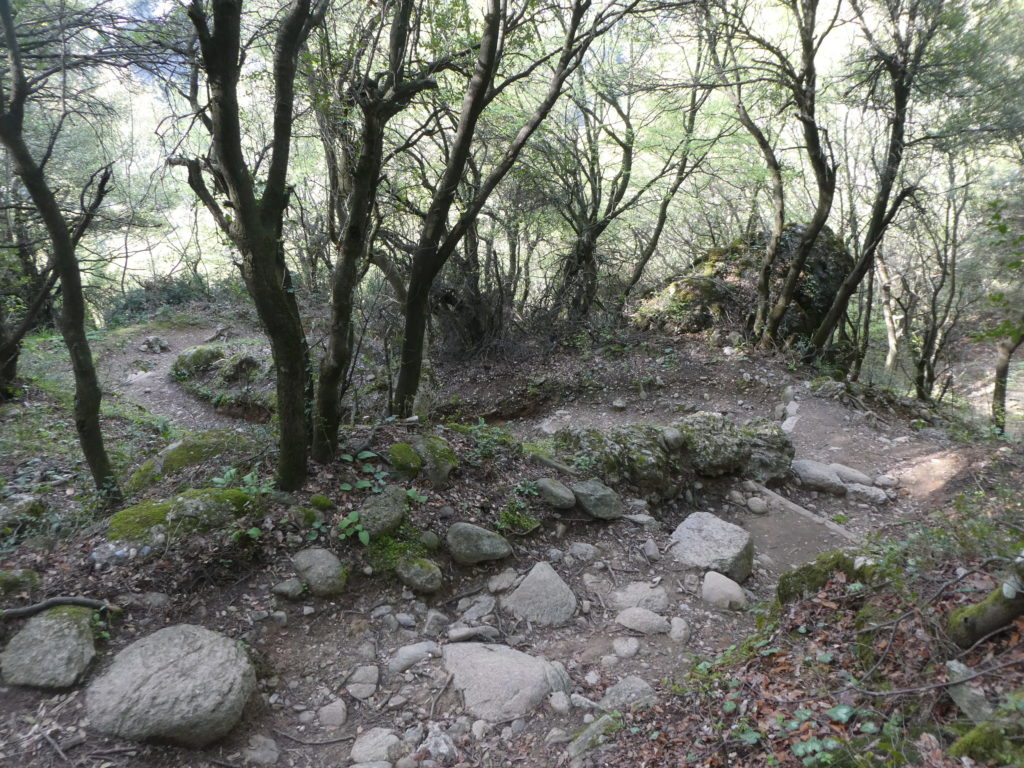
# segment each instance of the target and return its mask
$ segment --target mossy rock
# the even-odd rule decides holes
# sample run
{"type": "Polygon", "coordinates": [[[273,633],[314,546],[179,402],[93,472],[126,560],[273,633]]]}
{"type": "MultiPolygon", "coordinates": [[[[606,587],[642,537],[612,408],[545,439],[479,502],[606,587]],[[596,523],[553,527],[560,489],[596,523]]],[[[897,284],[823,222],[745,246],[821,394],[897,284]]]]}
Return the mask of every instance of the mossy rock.
{"type": "Polygon", "coordinates": [[[235,520],[251,513],[259,512],[262,506],[259,499],[238,489],[205,488],[189,490],[163,501],[148,500],[117,512],[110,518],[107,535],[108,540],[115,541],[123,540],[142,542],[150,540],[156,527],[172,538],[184,533],[209,531],[228,526],[235,520]]]}
{"type": "Polygon", "coordinates": [[[821,590],[828,582],[836,571],[844,573],[848,579],[855,579],[857,572],[854,557],[842,550],[833,550],[819,555],[816,559],[782,575],[779,579],[776,591],[778,602],[783,605],[807,598],[821,590]]]}
{"type": "Polygon", "coordinates": [[[424,460],[409,443],[399,442],[390,446],[388,453],[388,459],[397,477],[402,479],[411,480],[416,478],[424,467],[424,460]]]}
{"type": "Polygon", "coordinates": [[[327,511],[335,509],[336,505],[329,497],[323,494],[318,493],[312,495],[310,498],[310,505],[317,510],[327,511]]]}
{"type": "Polygon", "coordinates": [[[29,569],[16,569],[12,570],[0,570],[0,596],[5,596],[15,595],[23,592],[31,594],[37,591],[41,585],[41,577],[36,571],[29,569]]]}
{"type": "Polygon", "coordinates": [[[155,457],[147,461],[135,471],[124,487],[128,493],[136,493],[152,485],[165,477],[174,475],[189,467],[226,455],[232,455],[252,448],[250,441],[238,432],[230,430],[211,430],[203,432],[190,433],[161,450],[155,457]]]}
{"type": "Polygon", "coordinates": [[[954,757],[967,757],[981,764],[999,766],[1017,766],[1024,765],[1024,706],[1024,692],[1018,692],[1010,695],[998,709],[992,719],[974,727],[955,742],[949,749],[949,754],[954,757]]]}
{"type": "Polygon", "coordinates": [[[664,500],[674,498],[681,490],[680,467],[667,447],[663,429],[648,425],[626,425],[607,430],[565,428],[554,435],[554,443],[561,453],[575,456],[569,462],[598,475],[608,485],[631,484],[652,500],[664,500]]]}
{"type": "Polygon", "coordinates": [[[692,414],[681,421],[673,425],[681,434],[688,463],[700,474],[712,477],[739,473],[748,463],[752,455],[752,448],[749,438],[739,426],[720,414],[702,411],[692,414]]]}
{"type": "Polygon", "coordinates": [[[726,286],[714,279],[713,274],[687,276],[675,281],[645,299],[639,307],[633,320],[645,329],[655,329],[677,333],[696,333],[710,328],[725,315],[730,302],[730,292],[726,286]]]}
{"type": "Polygon", "coordinates": [[[235,386],[247,386],[263,368],[263,364],[250,354],[243,352],[238,352],[218,362],[216,375],[219,383],[226,387],[235,386]]]}
{"type": "Polygon", "coordinates": [[[176,358],[171,370],[173,375],[180,380],[192,379],[197,375],[211,370],[217,362],[227,357],[227,349],[222,345],[201,345],[187,349],[176,358]]]}
{"type": "Polygon", "coordinates": [[[323,515],[319,510],[306,507],[295,507],[290,511],[290,515],[296,525],[302,528],[310,528],[316,523],[323,520],[323,515]]]}
{"type": "Polygon", "coordinates": [[[372,540],[366,547],[365,551],[367,560],[373,569],[378,572],[387,573],[393,572],[400,562],[413,560],[424,557],[428,554],[426,548],[419,540],[420,532],[408,523],[404,523],[401,527],[392,534],[380,536],[372,540]]]}
{"type": "Polygon", "coordinates": [[[424,557],[409,556],[402,558],[396,563],[395,572],[400,581],[415,592],[426,594],[436,593],[443,585],[443,574],[439,566],[432,561],[424,557]]]}
{"type": "Polygon", "coordinates": [[[446,487],[449,481],[451,473],[459,467],[459,461],[450,444],[444,439],[436,435],[427,435],[416,438],[412,446],[423,462],[423,472],[435,487],[446,487]]]}

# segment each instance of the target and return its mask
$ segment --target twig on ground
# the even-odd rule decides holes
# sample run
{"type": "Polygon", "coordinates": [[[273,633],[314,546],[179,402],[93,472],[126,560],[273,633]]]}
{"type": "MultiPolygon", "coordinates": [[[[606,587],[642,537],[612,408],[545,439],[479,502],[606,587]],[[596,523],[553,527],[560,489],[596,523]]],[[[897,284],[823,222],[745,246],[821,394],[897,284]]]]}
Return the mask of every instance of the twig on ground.
{"type": "Polygon", "coordinates": [[[289,733],[280,729],[272,728],[271,730],[275,733],[294,742],[307,746],[316,746],[327,745],[353,740],[357,737],[353,735],[340,736],[330,739],[314,741],[315,740],[307,740],[289,733]]]}
{"type": "Polygon", "coordinates": [[[444,683],[437,693],[432,698],[428,719],[432,720],[434,716],[436,706],[438,701],[443,695],[452,681],[454,676],[454,673],[449,673],[444,683]]]}
{"type": "Polygon", "coordinates": [[[18,608],[0,609],[0,619],[21,618],[31,616],[57,606],[68,605],[87,607],[96,610],[104,610],[109,611],[118,609],[114,605],[98,600],[75,596],[61,596],[47,599],[35,604],[18,608]]]}

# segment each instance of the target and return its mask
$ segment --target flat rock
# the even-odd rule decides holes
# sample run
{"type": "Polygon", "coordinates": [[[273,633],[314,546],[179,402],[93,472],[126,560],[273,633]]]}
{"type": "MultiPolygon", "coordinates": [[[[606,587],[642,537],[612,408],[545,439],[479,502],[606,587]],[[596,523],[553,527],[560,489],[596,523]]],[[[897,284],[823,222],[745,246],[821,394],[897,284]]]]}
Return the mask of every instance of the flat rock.
{"type": "Polygon", "coordinates": [[[656,702],[656,697],[652,688],[647,682],[636,676],[627,676],[607,690],[598,703],[599,707],[607,711],[619,710],[623,711],[650,706],[656,702]]]}
{"type": "Polygon", "coordinates": [[[568,509],[573,508],[576,504],[576,498],[572,490],[558,480],[550,478],[544,478],[536,481],[536,488],[541,498],[548,504],[557,509],[568,509]]]}
{"type": "Polygon", "coordinates": [[[292,559],[293,565],[298,573],[301,580],[308,585],[310,592],[314,595],[320,597],[329,597],[341,594],[345,588],[348,576],[348,569],[334,553],[322,548],[310,548],[297,552],[292,559]]]}
{"type": "Polygon", "coordinates": [[[218,633],[194,625],[175,625],[158,631],[131,644],[116,655],[109,669],[88,687],[85,698],[85,710],[92,727],[105,734],[131,740],[169,742],[189,747],[202,747],[224,736],[235,726],[256,686],[253,664],[235,641],[218,633]]]}
{"type": "Polygon", "coordinates": [[[846,486],[835,471],[828,465],[810,459],[801,459],[793,462],[791,468],[795,476],[799,479],[801,486],[807,489],[820,491],[840,496],[845,495],[847,491],[846,486]]]}
{"type": "Polygon", "coordinates": [[[568,691],[570,679],[561,665],[517,651],[504,645],[485,645],[477,643],[462,643],[443,646],[443,657],[446,670],[453,675],[452,684],[463,693],[467,711],[476,717],[496,723],[524,716],[539,706],[550,693],[557,690],[568,691]]]}
{"type": "Polygon", "coordinates": [[[466,565],[501,559],[510,555],[512,551],[511,546],[507,540],[499,534],[470,523],[458,522],[450,527],[446,538],[449,551],[456,562],[466,565]]]}
{"type": "Polygon", "coordinates": [[[713,607],[721,609],[741,609],[747,605],[746,596],[739,584],[720,573],[710,571],[705,574],[702,586],[702,598],[704,602],[713,607]]]}
{"type": "Polygon", "coordinates": [[[860,471],[845,465],[838,463],[831,463],[827,466],[833,470],[842,482],[846,484],[854,483],[869,486],[873,484],[871,477],[860,471]]]}
{"type": "Polygon", "coordinates": [[[720,571],[741,582],[750,576],[753,565],[753,545],[750,533],[707,512],[695,512],[688,517],[675,529],[670,538],[671,543],[670,552],[675,561],[686,568],[720,571]]]}
{"type": "Polygon", "coordinates": [[[271,590],[274,595],[293,601],[300,600],[304,592],[304,586],[301,580],[297,578],[289,578],[273,586],[271,590]]]}
{"type": "Polygon", "coordinates": [[[610,594],[609,599],[612,609],[621,610],[632,607],[642,607],[654,612],[662,612],[668,608],[669,600],[666,590],[662,587],[653,585],[646,582],[633,582],[615,591],[610,594]]]}
{"type": "Polygon", "coordinates": [[[90,609],[77,606],[64,606],[54,608],[30,618],[23,628],[11,639],[0,658],[0,667],[6,684],[43,688],[65,688],[74,685],[90,664],[95,655],[90,609]]]}
{"type": "Polygon", "coordinates": [[[571,489],[580,505],[586,513],[595,518],[605,520],[620,519],[624,514],[624,506],[619,495],[595,477],[572,485],[571,489]]]}
{"type": "Polygon", "coordinates": [[[398,735],[393,730],[381,727],[375,727],[364,732],[357,737],[351,749],[350,760],[356,763],[390,762],[397,758],[401,751],[401,741],[398,735]]]}
{"type": "Polygon", "coordinates": [[[535,564],[529,573],[517,588],[502,601],[503,608],[519,618],[540,626],[552,626],[562,624],[571,618],[577,608],[577,600],[571,589],[561,578],[549,563],[541,561],[535,564]]]}
{"type": "Polygon", "coordinates": [[[670,624],[667,619],[645,608],[637,607],[631,607],[620,611],[616,617],[615,621],[628,629],[645,634],[661,634],[670,632],[670,624]]]}

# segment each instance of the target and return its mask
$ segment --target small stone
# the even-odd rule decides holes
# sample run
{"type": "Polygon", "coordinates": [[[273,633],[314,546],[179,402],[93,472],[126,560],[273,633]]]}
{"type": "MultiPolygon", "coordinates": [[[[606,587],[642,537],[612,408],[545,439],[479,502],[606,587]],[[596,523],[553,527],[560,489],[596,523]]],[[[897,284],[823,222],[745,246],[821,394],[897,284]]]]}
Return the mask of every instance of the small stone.
{"type": "Polygon", "coordinates": [[[408,645],[398,649],[393,655],[388,665],[389,672],[396,674],[403,672],[427,658],[440,656],[440,647],[434,641],[425,641],[419,643],[408,645]]]}
{"type": "Polygon", "coordinates": [[[899,484],[898,479],[891,475],[885,474],[880,474],[874,478],[873,483],[876,486],[882,488],[896,488],[899,484]]]}
{"type": "Polygon", "coordinates": [[[747,602],[745,594],[739,584],[725,576],[714,571],[710,571],[705,574],[702,586],[702,598],[704,602],[716,608],[723,609],[741,609],[745,607],[747,602]]]}
{"type": "Polygon", "coordinates": [[[453,558],[460,564],[467,565],[493,560],[501,559],[510,555],[512,551],[511,545],[505,538],[494,532],[466,522],[461,522],[451,525],[447,535],[447,544],[453,558]]]}
{"type": "Polygon", "coordinates": [[[844,496],[847,491],[846,486],[835,471],[831,467],[820,462],[806,459],[793,461],[791,468],[795,476],[799,479],[802,486],[806,489],[825,492],[835,495],[844,496]]]}
{"type": "Polygon", "coordinates": [[[690,639],[691,633],[691,629],[689,623],[684,619],[680,617],[673,617],[670,621],[670,628],[669,635],[670,639],[680,643],[685,643],[690,639]]]}
{"type": "Polygon", "coordinates": [[[603,710],[626,710],[646,707],[652,705],[656,700],[653,690],[649,684],[637,676],[627,676],[607,690],[598,704],[603,710]]]}
{"type": "Polygon", "coordinates": [[[552,626],[562,624],[571,618],[577,607],[576,598],[571,589],[554,570],[549,563],[541,561],[537,563],[516,590],[503,600],[502,606],[518,618],[524,619],[540,626],[552,626]]]}
{"type": "Polygon", "coordinates": [[[472,722],[471,731],[473,735],[477,740],[481,740],[487,737],[492,732],[492,725],[485,720],[479,719],[472,722]]]}
{"type": "Polygon", "coordinates": [[[599,552],[598,548],[591,544],[584,542],[573,542],[568,549],[568,554],[579,561],[588,562],[594,559],[598,556],[599,552]]]}
{"type": "Polygon", "coordinates": [[[330,728],[336,728],[345,725],[348,715],[346,702],[342,699],[337,699],[321,707],[317,712],[317,716],[323,726],[330,728]]]}
{"type": "Polygon", "coordinates": [[[7,684],[45,688],[65,688],[74,685],[88,667],[95,655],[94,642],[91,624],[91,611],[87,608],[70,606],[54,608],[30,618],[23,628],[10,640],[0,659],[4,679],[7,684]]]}
{"type": "Polygon", "coordinates": [[[567,693],[563,691],[553,691],[548,697],[548,705],[555,713],[564,715],[569,713],[571,709],[571,704],[570,699],[567,693]]]}
{"type": "Polygon", "coordinates": [[[380,676],[379,668],[375,665],[362,665],[355,668],[346,681],[345,687],[349,694],[360,700],[365,700],[369,698],[376,692],[380,676]]]}
{"type": "Polygon", "coordinates": [[[839,463],[832,463],[827,466],[835,472],[842,482],[849,484],[854,483],[862,485],[872,485],[872,481],[870,477],[863,472],[839,463]]]}
{"type": "Polygon", "coordinates": [[[668,608],[669,602],[668,596],[664,588],[644,582],[633,582],[615,591],[609,596],[610,604],[613,609],[620,610],[632,607],[642,607],[654,612],[664,611],[668,608]]]}
{"type": "Polygon", "coordinates": [[[615,491],[605,485],[599,479],[594,478],[572,485],[571,489],[581,507],[592,517],[603,520],[609,520],[621,518],[624,514],[624,507],[621,499],[615,491]]]}
{"type": "Polygon", "coordinates": [[[627,637],[616,637],[613,641],[613,650],[618,657],[626,659],[634,657],[639,652],[640,646],[640,642],[638,638],[629,636],[627,637]]]}
{"type": "Polygon", "coordinates": [[[423,634],[432,637],[440,636],[452,621],[445,613],[432,609],[427,612],[424,622],[423,634]]]}
{"type": "Polygon", "coordinates": [[[617,398],[612,401],[612,407],[614,410],[621,411],[625,410],[627,407],[626,401],[622,398],[617,398]]]}
{"type": "Polygon", "coordinates": [[[645,542],[642,549],[643,553],[648,560],[652,562],[656,562],[661,559],[661,553],[657,544],[653,538],[648,538],[645,542]]]}
{"type": "Polygon", "coordinates": [[[247,762],[267,766],[276,764],[279,760],[280,752],[279,747],[273,739],[267,736],[259,734],[254,734],[249,739],[247,748],[242,751],[243,759],[247,762]]]}
{"type": "Polygon", "coordinates": [[[751,496],[746,502],[748,509],[753,513],[759,515],[767,514],[769,510],[768,504],[764,499],[759,496],[751,496]]]}
{"type": "Polygon", "coordinates": [[[443,575],[439,566],[431,560],[421,557],[403,559],[396,565],[395,573],[401,582],[415,592],[426,594],[431,594],[438,591],[443,586],[443,575]]]}
{"type": "Polygon", "coordinates": [[[554,727],[548,731],[543,742],[547,745],[553,745],[565,743],[571,740],[570,736],[563,728],[554,727]]]}
{"type": "Polygon", "coordinates": [[[620,611],[616,618],[616,622],[629,629],[646,634],[669,633],[670,625],[667,619],[647,609],[639,607],[633,607],[620,611]]]}
{"type": "Polygon", "coordinates": [[[670,551],[674,560],[686,568],[697,570],[716,570],[727,574],[736,581],[743,581],[751,574],[753,562],[753,543],[750,533],[735,525],[706,512],[699,511],[691,514],[675,529],[671,536],[672,545],[670,551]]]}
{"type": "Polygon", "coordinates": [[[887,503],[889,499],[884,489],[868,485],[864,485],[856,483],[847,483],[848,497],[855,501],[875,505],[881,505],[887,503]]]}
{"type": "Polygon", "coordinates": [[[548,504],[557,509],[572,509],[576,504],[576,498],[573,492],[566,486],[558,480],[550,478],[544,478],[536,481],[536,486],[539,496],[548,504]]]}
{"type": "Polygon", "coordinates": [[[357,763],[390,762],[397,758],[401,748],[401,741],[393,730],[380,727],[376,727],[366,731],[359,736],[353,744],[350,755],[350,760],[357,763]]]}
{"type": "Polygon", "coordinates": [[[323,597],[331,597],[340,594],[344,591],[348,576],[348,568],[343,565],[336,555],[324,548],[309,548],[298,552],[293,556],[292,561],[300,577],[309,587],[311,593],[316,596],[323,597]]]}

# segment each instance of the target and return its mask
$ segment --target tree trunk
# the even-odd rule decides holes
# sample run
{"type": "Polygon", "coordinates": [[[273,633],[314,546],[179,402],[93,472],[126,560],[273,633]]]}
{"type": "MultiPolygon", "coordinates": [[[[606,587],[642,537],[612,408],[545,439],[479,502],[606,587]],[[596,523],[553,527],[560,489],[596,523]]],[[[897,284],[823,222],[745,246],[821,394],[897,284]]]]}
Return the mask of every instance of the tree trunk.
{"type": "Polygon", "coordinates": [[[1024,314],[1019,321],[1020,325],[1017,332],[999,343],[997,349],[992,406],[992,425],[999,436],[1005,434],[1007,414],[1006,405],[1006,397],[1010,363],[1014,353],[1024,340],[1024,314]]]}
{"type": "Polygon", "coordinates": [[[969,648],[986,636],[1008,625],[1024,612],[1024,550],[1017,557],[1006,579],[990,593],[986,599],[979,603],[963,607],[951,613],[946,630],[949,637],[960,648],[969,648]]]}

